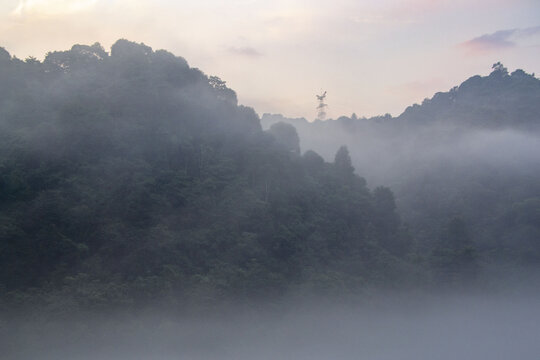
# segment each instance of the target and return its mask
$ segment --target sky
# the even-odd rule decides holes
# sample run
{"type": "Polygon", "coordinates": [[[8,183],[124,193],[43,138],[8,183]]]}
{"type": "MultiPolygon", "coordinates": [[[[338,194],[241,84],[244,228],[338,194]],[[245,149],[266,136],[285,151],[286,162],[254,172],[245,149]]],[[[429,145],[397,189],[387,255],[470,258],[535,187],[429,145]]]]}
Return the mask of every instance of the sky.
{"type": "Polygon", "coordinates": [[[32,56],[42,59],[48,51],[67,50],[74,44],[92,44],[99,41],[107,50],[118,39],[123,38],[173,52],[209,75],[217,75],[237,92],[240,103],[254,108],[261,115],[266,112],[313,119],[317,116],[316,95],[327,90],[328,117],[355,114],[366,117],[388,113],[397,116],[409,105],[417,103],[439,91],[446,91],[474,75],[488,75],[493,63],[500,61],[511,71],[520,68],[529,73],[540,74],[540,0],[222,0],[0,0],[0,46],[21,59],[32,56]]]}

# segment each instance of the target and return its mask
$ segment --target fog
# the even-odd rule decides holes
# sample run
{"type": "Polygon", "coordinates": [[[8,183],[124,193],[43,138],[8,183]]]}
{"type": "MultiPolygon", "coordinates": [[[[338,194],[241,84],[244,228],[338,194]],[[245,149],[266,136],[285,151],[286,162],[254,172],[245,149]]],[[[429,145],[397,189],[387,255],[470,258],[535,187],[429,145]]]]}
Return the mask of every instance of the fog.
{"type": "Polygon", "coordinates": [[[404,176],[420,176],[418,169],[425,171],[443,166],[455,166],[463,168],[474,165],[496,167],[506,171],[535,172],[540,169],[540,133],[511,128],[497,129],[487,129],[464,127],[458,127],[454,124],[429,124],[406,127],[397,119],[381,124],[369,120],[353,122],[354,128],[348,128],[347,123],[351,123],[351,119],[345,118],[323,122],[319,121],[311,123],[304,119],[290,119],[277,115],[264,114],[262,122],[264,127],[268,127],[273,123],[284,121],[296,127],[299,134],[302,152],[314,150],[321,154],[327,161],[332,161],[339,146],[346,145],[349,149],[357,173],[366,178],[371,186],[385,185],[390,186],[401,183],[404,176]]]}
{"type": "Polygon", "coordinates": [[[280,115],[265,114],[262,119],[263,128],[277,122],[285,122],[294,125],[298,132],[302,151],[315,150],[328,161],[332,161],[338,148],[344,144],[348,147],[356,173],[365,178],[370,187],[387,186],[394,192],[398,211],[402,219],[410,225],[416,238],[422,243],[431,243],[439,237],[445,221],[455,215],[464,218],[472,232],[475,243],[481,247],[492,247],[496,244],[509,248],[522,247],[536,253],[538,232],[511,229],[506,225],[512,209],[522,202],[537,198],[540,191],[540,134],[534,114],[523,115],[516,104],[507,104],[504,111],[504,121],[494,125],[490,116],[483,115],[479,109],[487,108],[492,115],[494,105],[482,105],[481,101],[473,97],[477,107],[476,112],[467,109],[462,118],[458,117],[459,107],[448,108],[441,106],[425,120],[421,112],[427,105],[420,106],[419,115],[403,115],[397,118],[386,117],[363,119],[342,117],[336,120],[308,122],[304,119],[288,119],[280,115]]]}
{"type": "Polygon", "coordinates": [[[95,316],[90,319],[29,319],[25,321],[2,321],[2,346],[4,359],[53,359],[57,360],[124,359],[260,360],[281,359],[315,360],[338,359],[404,360],[427,359],[536,359],[540,350],[540,311],[538,294],[522,292],[514,295],[409,295],[389,293],[382,297],[365,300],[359,305],[341,301],[326,301],[308,306],[304,303],[290,302],[279,309],[261,306],[247,310],[228,310],[219,315],[214,312],[183,318],[145,313],[127,316],[95,316]]]}
{"type": "Polygon", "coordinates": [[[538,79],[521,71],[508,75],[500,64],[489,78],[466,81],[460,89],[437,95],[396,118],[386,116],[370,119],[346,118],[312,122],[267,114],[260,120],[254,109],[238,105],[236,93],[221,79],[190,67],[182,57],[121,39],[108,52],[99,45],[76,45],[69,51],[48,53],[43,62],[32,59],[22,61],[0,50],[0,265],[0,345],[5,359],[191,359],[195,360],[234,359],[529,359],[540,353],[539,248],[540,140],[537,122],[538,79]],[[290,122],[269,128],[275,122],[290,122]]]}

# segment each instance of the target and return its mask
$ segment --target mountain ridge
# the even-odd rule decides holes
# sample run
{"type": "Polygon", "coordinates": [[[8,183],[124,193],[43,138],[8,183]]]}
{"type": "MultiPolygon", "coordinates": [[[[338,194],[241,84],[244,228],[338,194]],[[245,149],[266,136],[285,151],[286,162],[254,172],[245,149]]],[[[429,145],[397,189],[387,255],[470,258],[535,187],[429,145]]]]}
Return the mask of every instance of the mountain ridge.
{"type": "Polygon", "coordinates": [[[288,122],[302,125],[306,123],[337,122],[349,127],[359,126],[376,123],[397,122],[406,126],[423,125],[452,121],[457,125],[469,126],[473,125],[482,128],[501,129],[510,127],[536,131],[540,126],[537,115],[540,111],[540,106],[536,101],[540,96],[540,79],[536,78],[534,74],[529,74],[519,68],[509,74],[507,69],[502,64],[498,63],[493,65],[493,71],[487,76],[474,75],[446,92],[437,92],[430,98],[426,98],[421,104],[417,103],[409,106],[399,115],[394,117],[389,114],[375,116],[368,118],[364,117],[358,118],[354,113],[351,117],[341,116],[336,119],[310,121],[303,117],[291,119],[279,114],[264,113],[262,117],[263,126],[267,127],[281,117],[288,122]],[[521,111],[521,116],[512,115],[514,119],[519,117],[519,122],[508,123],[504,120],[509,117],[505,109],[509,107],[521,111]],[[448,120],[448,115],[453,112],[452,118],[448,120]]]}

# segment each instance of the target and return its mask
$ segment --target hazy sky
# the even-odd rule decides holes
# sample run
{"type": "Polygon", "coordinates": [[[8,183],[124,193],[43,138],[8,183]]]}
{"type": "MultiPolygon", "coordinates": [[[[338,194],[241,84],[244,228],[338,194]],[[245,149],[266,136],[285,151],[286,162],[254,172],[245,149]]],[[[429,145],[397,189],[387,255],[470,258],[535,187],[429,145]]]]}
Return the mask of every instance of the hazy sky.
{"type": "Polygon", "coordinates": [[[144,43],[156,49],[164,48],[186,58],[191,66],[198,67],[206,73],[220,76],[237,92],[241,103],[254,107],[259,114],[266,112],[281,113],[287,116],[313,119],[316,115],[316,94],[328,90],[328,116],[335,117],[356,112],[360,117],[388,113],[398,115],[408,105],[430,96],[437,91],[445,91],[474,74],[488,74],[494,61],[502,61],[511,71],[519,67],[528,72],[540,73],[540,0],[534,0],[286,0],[178,0],[0,0],[0,45],[22,59],[30,55],[42,58],[47,51],[69,49],[74,43],[89,44],[99,41],[107,50],[118,37],[144,43]]]}

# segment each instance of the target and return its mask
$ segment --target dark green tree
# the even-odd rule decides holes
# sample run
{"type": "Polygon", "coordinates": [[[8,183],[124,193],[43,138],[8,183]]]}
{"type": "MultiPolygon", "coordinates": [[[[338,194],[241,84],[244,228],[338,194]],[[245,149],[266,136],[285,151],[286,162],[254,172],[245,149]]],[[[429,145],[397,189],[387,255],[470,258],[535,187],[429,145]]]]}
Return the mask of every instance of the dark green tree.
{"type": "Polygon", "coordinates": [[[290,151],[295,154],[300,154],[300,140],[297,133],[296,129],[291,125],[283,122],[279,122],[274,124],[267,130],[277,141],[277,142],[290,151]]]}
{"type": "Polygon", "coordinates": [[[341,175],[347,177],[351,176],[354,172],[354,168],[352,165],[352,163],[347,146],[341,146],[338,150],[335,156],[334,163],[337,172],[341,175]]]}

